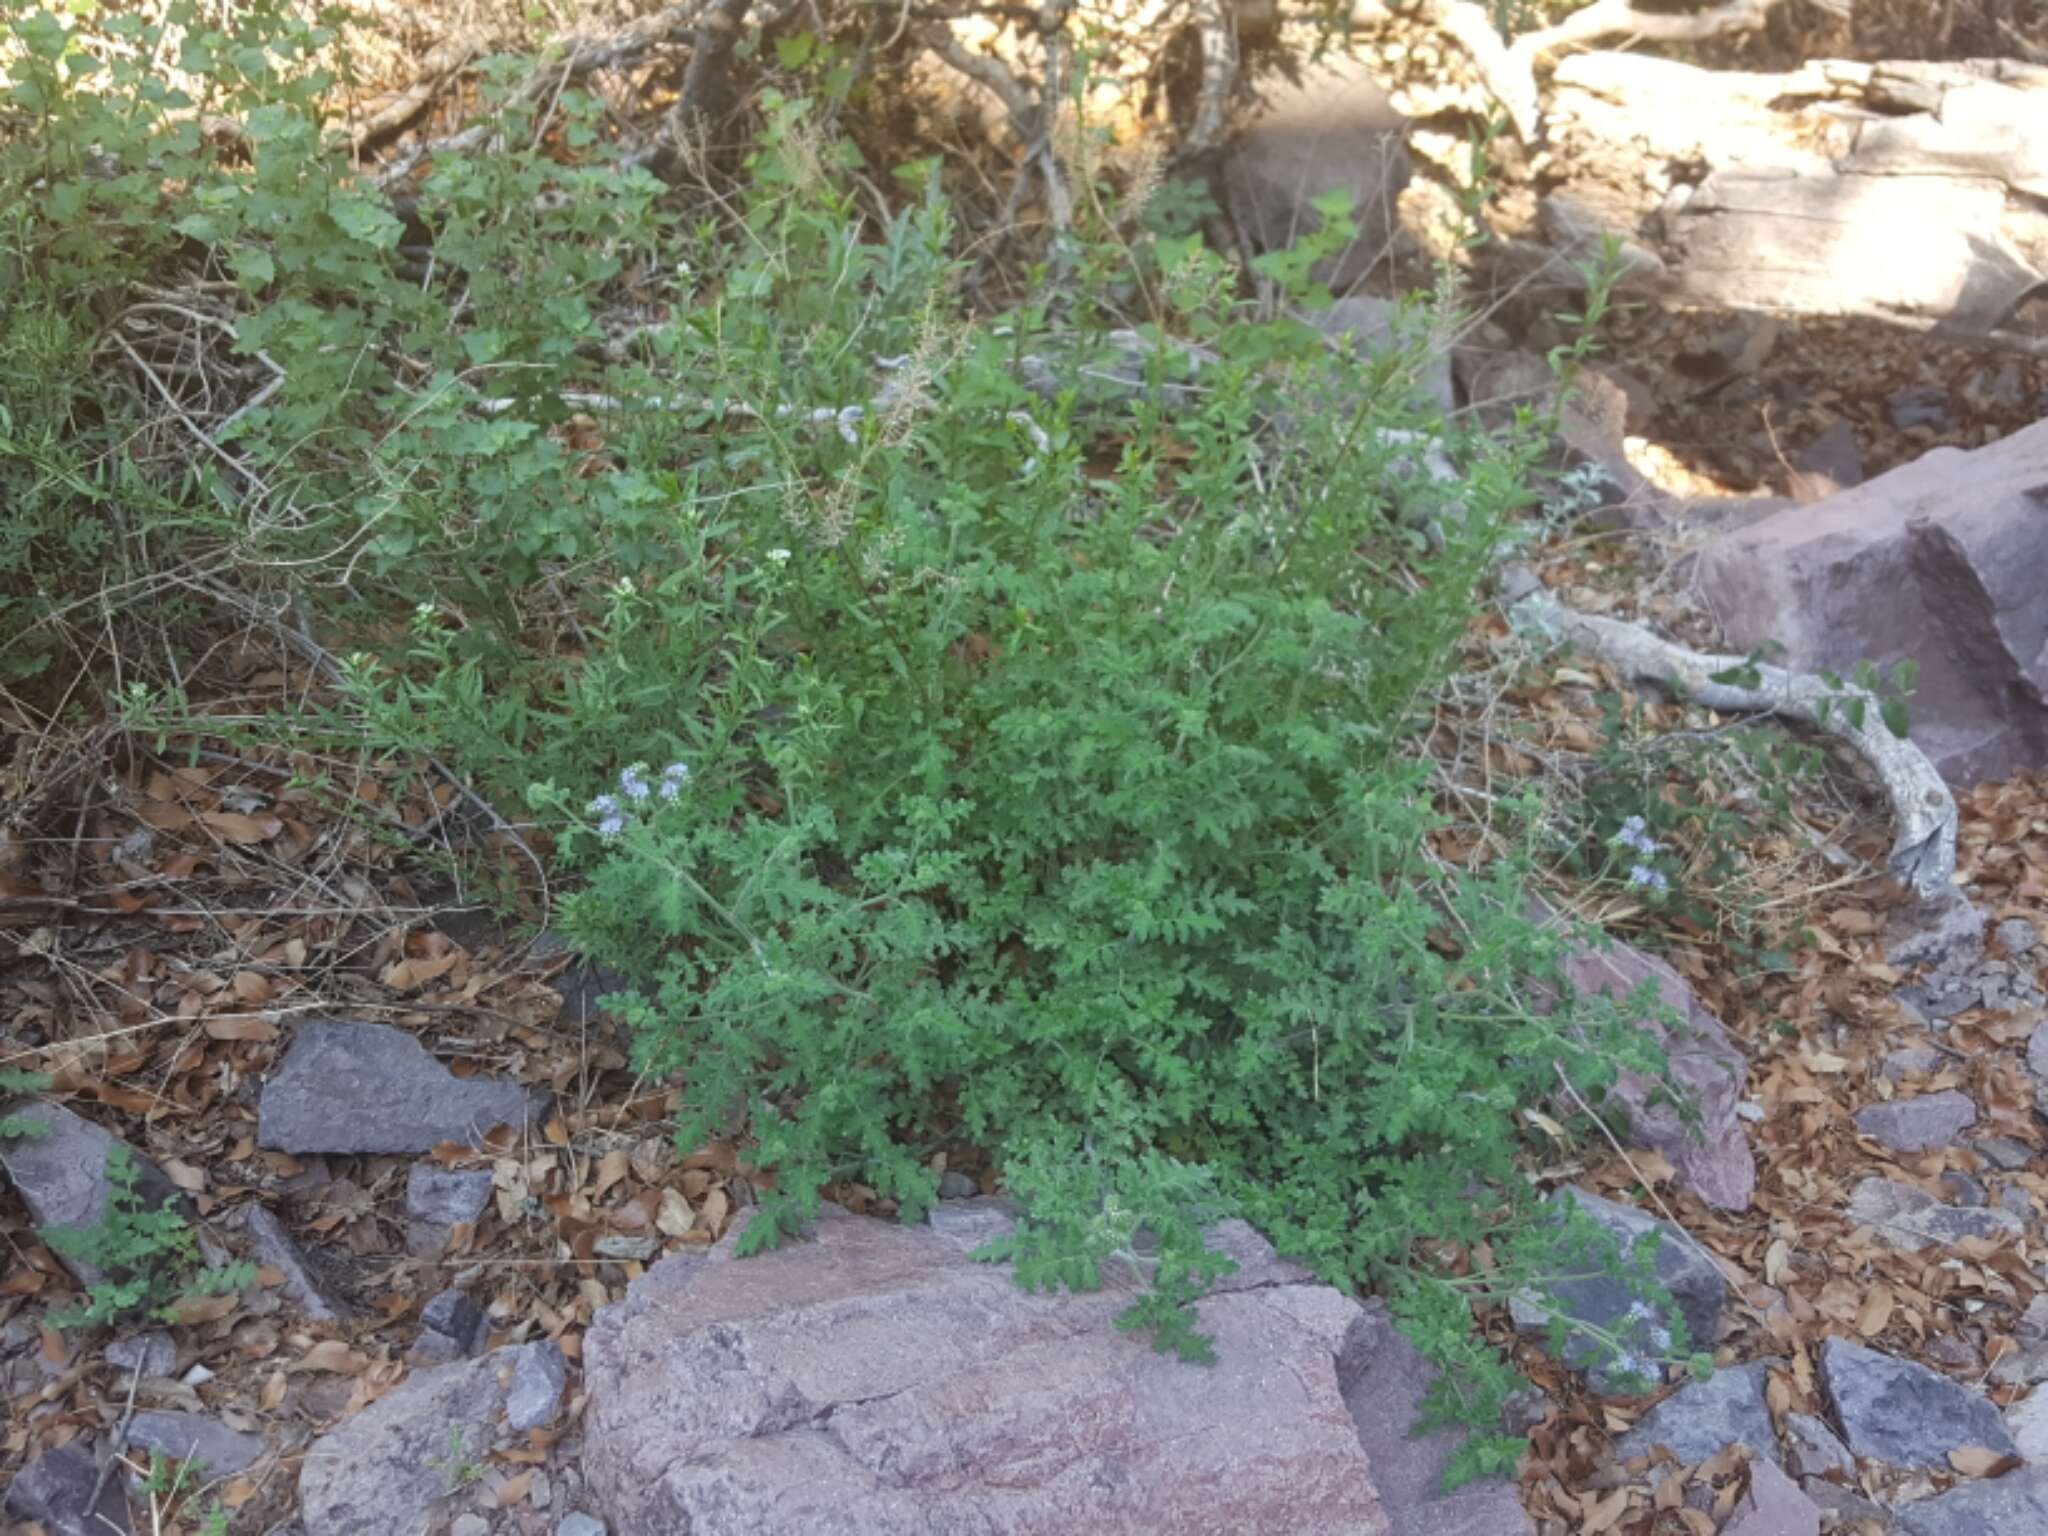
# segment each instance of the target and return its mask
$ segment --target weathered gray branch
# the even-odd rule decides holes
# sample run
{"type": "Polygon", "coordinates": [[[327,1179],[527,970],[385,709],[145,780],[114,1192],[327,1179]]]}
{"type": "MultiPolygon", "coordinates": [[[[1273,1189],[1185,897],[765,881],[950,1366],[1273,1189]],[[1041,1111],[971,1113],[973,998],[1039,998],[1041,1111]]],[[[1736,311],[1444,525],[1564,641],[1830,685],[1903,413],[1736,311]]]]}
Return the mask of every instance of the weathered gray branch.
{"type": "Polygon", "coordinates": [[[1894,874],[1926,902],[1948,897],[1956,865],[1957,809],[1949,789],[1920,747],[1908,738],[1896,737],[1882,720],[1878,699],[1853,686],[1837,687],[1816,676],[1751,662],[1747,657],[1696,652],[1664,639],[1637,624],[1579,613],[1555,599],[1526,568],[1510,567],[1502,575],[1510,619],[1604,661],[1628,678],[1664,685],[1686,700],[1720,711],[1768,713],[1804,722],[1849,744],[1877,773],[1892,809],[1896,830],[1888,863],[1894,874]],[[1755,687],[1715,678],[1754,667],[1755,687]],[[1860,700],[1859,711],[1843,707],[1860,700]]]}

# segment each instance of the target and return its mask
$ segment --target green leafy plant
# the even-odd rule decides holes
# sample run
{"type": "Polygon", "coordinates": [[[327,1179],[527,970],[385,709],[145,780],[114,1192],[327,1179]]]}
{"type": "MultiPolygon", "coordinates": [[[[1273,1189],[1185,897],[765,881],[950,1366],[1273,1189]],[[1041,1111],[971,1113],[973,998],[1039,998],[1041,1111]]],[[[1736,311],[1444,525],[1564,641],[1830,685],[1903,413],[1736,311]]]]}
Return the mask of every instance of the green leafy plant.
{"type": "Polygon", "coordinates": [[[174,1200],[156,1201],[141,1187],[141,1171],[131,1150],[117,1142],[107,1153],[105,1172],[108,1187],[102,1218],[92,1227],[47,1227],[40,1234],[60,1256],[90,1265],[106,1277],[90,1286],[84,1306],[52,1312],[49,1320],[59,1328],[97,1327],[144,1315],[162,1319],[174,1316],[176,1299],[188,1291],[217,1295],[253,1284],[257,1268],[247,1263],[203,1269],[190,1225],[174,1200]]]}
{"type": "MultiPolygon", "coordinates": [[[[0,1096],[28,1095],[47,1091],[52,1080],[45,1074],[0,1068],[0,1096]]],[[[47,1134],[48,1126],[43,1122],[15,1113],[0,1114],[0,1140],[31,1138],[47,1134]]]]}

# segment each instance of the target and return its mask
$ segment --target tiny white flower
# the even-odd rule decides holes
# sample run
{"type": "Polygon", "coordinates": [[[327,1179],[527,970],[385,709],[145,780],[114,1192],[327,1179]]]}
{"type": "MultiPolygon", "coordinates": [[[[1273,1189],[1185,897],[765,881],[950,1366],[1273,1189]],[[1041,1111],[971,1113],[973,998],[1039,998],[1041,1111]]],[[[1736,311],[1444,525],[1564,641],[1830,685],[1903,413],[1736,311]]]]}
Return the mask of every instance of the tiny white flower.
{"type": "Polygon", "coordinates": [[[415,612],[416,616],[422,619],[429,619],[435,616],[438,611],[436,604],[431,601],[422,601],[416,605],[415,612]]]}
{"type": "Polygon", "coordinates": [[[777,547],[766,551],[766,557],[771,561],[778,564],[786,564],[792,557],[792,551],[788,548],[777,547]]]}

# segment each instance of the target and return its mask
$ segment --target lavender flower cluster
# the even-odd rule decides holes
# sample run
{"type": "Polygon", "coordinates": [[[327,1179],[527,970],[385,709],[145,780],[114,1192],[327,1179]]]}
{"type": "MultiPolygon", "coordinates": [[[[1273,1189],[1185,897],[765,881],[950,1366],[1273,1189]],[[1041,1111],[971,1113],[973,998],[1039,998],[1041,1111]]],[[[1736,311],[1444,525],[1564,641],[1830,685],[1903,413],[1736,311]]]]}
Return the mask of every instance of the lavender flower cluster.
{"type": "Polygon", "coordinates": [[[657,781],[650,782],[648,764],[637,762],[621,770],[616,794],[609,793],[598,796],[588,804],[587,813],[597,819],[596,830],[601,839],[609,842],[621,835],[633,819],[636,807],[642,807],[652,800],[670,803],[677,799],[691,776],[688,764],[676,761],[663,768],[657,781]]]}
{"type": "Polygon", "coordinates": [[[1627,818],[1613,840],[1616,845],[1630,849],[1642,857],[1629,871],[1628,882],[1632,887],[1644,888],[1660,893],[1668,892],[1669,882],[1663,874],[1644,861],[1661,851],[1661,845],[1649,836],[1644,818],[1638,815],[1627,818]]]}

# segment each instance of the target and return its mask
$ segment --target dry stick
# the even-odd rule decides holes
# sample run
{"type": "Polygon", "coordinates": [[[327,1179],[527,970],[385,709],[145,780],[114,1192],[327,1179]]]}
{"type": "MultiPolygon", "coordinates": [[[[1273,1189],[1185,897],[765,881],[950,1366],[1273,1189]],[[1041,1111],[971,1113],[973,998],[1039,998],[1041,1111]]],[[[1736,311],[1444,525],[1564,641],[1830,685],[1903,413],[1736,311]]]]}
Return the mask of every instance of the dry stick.
{"type": "MultiPolygon", "coordinates": [[[[112,1450],[101,1463],[85,1508],[94,1519],[112,1531],[121,1532],[121,1527],[99,1515],[98,1506],[118,1456],[118,1450],[112,1450]]],[[[141,1361],[139,1357],[132,1369],[126,1404],[114,1434],[115,1447],[121,1443],[134,1416],[137,1390],[141,1373],[141,1361]]]]}
{"type": "Polygon", "coordinates": [[[1958,811],[1949,789],[1917,743],[1894,735],[1881,719],[1880,701],[1863,689],[1756,662],[1745,656],[1698,653],[1657,636],[1638,624],[1579,613],[1558,602],[1525,566],[1504,571],[1505,608],[1510,617],[1605,661],[1633,679],[1664,684],[1689,701],[1717,710],[1767,713],[1800,720],[1847,742],[1878,774],[1893,812],[1896,833],[1888,862],[1893,874],[1927,902],[1949,895],[1956,866],[1958,811]],[[1755,686],[1724,680],[1729,673],[1753,672],[1755,686]]]}
{"type": "Polygon", "coordinates": [[[423,59],[415,82],[356,126],[352,134],[352,150],[359,157],[379,147],[405,129],[429,107],[437,95],[483,52],[481,42],[466,34],[440,41],[423,59]]]}

